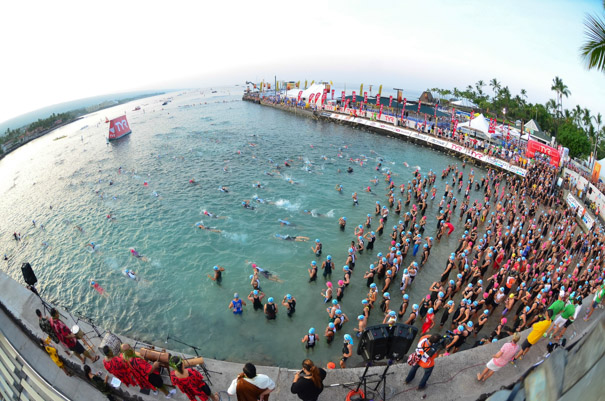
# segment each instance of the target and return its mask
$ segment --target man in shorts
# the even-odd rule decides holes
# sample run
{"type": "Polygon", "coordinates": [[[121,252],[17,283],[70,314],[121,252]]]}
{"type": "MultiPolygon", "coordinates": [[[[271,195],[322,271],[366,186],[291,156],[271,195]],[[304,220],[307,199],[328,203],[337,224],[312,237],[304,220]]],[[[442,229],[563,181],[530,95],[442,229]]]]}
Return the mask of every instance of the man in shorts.
{"type": "Polygon", "coordinates": [[[54,307],[50,311],[51,320],[50,318],[51,326],[56,334],[60,342],[67,346],[69,350],[75,353],[82,363],[85,363],[87,357],[94,363],[99,359],[98,354],[94,359],[91,355],[89,351],[85,349],[68,327],[60,320],[60,316],[58,312],[54,307]]]}
{"type": "Polygon", "coordinates": [[[532,325],[532,330],[521,346],[521,350],[517,353],[513,359],[513,361],[517,359],[522,359],[524,355],[528,352],[530,348],[540,340],[549,328],[551,323],[552,310],[548,310],[543,320],[537,322],[532,325]]]}
{"type": "Polygon", "coordinates": [[[555,320],[554,325],[554,330],[551,336],[554,336],[555,341],[559,341],[559,340],[564,334],[566,330],[574,321],[578,314],[581,307],[580,303],[581,299],[580,297],[576,298],[573,292],[570,297],[570,302],[564,309],[560,316],[555,320]]]}
{"type": "Polygon", "coordinates": [[[605,296],[605,284],[602,284],[595,294],[595,296],[592,304],[588,311],[587,315],[584,317],[584,321],[588,321],[590,318],[592,314],[597,307],[602,301],[605,296]]]}

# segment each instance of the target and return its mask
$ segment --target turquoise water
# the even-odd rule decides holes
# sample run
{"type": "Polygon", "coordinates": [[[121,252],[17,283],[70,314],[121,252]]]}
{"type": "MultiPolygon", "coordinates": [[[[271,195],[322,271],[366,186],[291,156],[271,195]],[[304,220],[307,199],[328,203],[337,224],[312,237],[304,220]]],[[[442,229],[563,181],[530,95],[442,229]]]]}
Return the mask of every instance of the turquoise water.
{"type": "MultiPolygon", "coordinates": [[[[438,172],[459,159],[402,141],[303,117],[241,101],[241,87],[212,93],[192,91],[145,99],[93,114],[21,147],[0,161],[0,212],[3,217],[0,251],[10,256],[3,268],[21,281],[20,263],[29,260],[38,276],[40,292],[48,301],[84,314],[111,331],[163,346],[167,334],[199,347],[205,357],[295,367],[307,356],[322,364],[341,358],[341,334],[352,333],[367,289],[362,274],[378,252],[385,252],[394,220],[391,216],[383,237],[376,241],[374,252],[361,254],[341,305],[350,320],[330,347],[323,342],[308,354],[300,341],[311,326],[322,336],[329,319],[320,292],[325,286],[321,275],[317,283],[308,283],[307,267],[315,257],[310,248],[315,238],[321,238],[324,252],[321,260],[331,253],[337,269],[331,281],[339,280],[355,224],[362,224],[378,200],[386,205],[384,173],[375,169],[379,157],[393,173],[395,184],[407,183],[417,165],[424,174],[431,169],[438,172]],[[280,304],[277,321],[268,321],[248,304],[242,316],[234,316],[227,308],[235,291],[245,298],[250,292],[251,261],[279,276],[283,282],[261,281],[263,292],[279,301],[289,292],[297,299],[297,312],[289,319],[280,304]],[[107,145],[105,117],[113,118],[126,112],[133,134],[107,145]],[[226,267],[221,286],[207,278],[216,264],[226,267]],[[309,236],[310,242],[281,241],[274,234],[309,236]],[[103,298],[88,285],[91,279],[96,279],[111,297],[103,298]],[[241,202],[256,196],[266,200],[264,205],[253,201],[254,210],[243,209],[241,202]],[[135,271],[142,280],[135,282],[121,274],[127,268],[135,271]],[[194,225],[200,221],[222,232],[218,233],[197,229],[194,225]],[[347,216],[348,224],[345,233],[338,229],[338,217],[347,216]],[[134,246],[148,261],[131,257],[128,250],[134,246]],[[350,193],[358,192],[360,205],[354,208],[350,193]],[[205,209],[224,218],[212,219],[202,214],[205,209]],[[15,230],[25,238],[17,243],[11,238],[15,230]],[[94,253],[85,245],[92,240],[98,245],[94,253]],[[264,173],[274,171],[274,162],[282,167],[272,177],[264,173]],[[286,219],[293,224],[282,227],[277,219],[286,219]],[[343,193],[336,192],[335,185],[344,185],[343,193]],[[355,170],[351,175],[345,172],[350,165],[355,170]],[[173,99],[167,106],[160,105],[169,98],[173,99]],[[229,193],[217,190],[227,185],[229,193]],[[373,193],[363,192],[371,184],[373,193]],[[376,176],[378,185],[369,183],[376,176]]],[[[440,276],[448,253],[457,246],[458,234],[439,242],[409,292],[412,303],[419,303],[432,281],[440,276]]],[[[438,198],[428,206],[426,235],[435,235],[437,205],[446,182],[437,178],[438,198]]],[[[392,307],[399,308],[401,296],[398,285],[391,285],[392,307]]],[[[382,323],[382,315],[375,309],[368,324],[382,323]]],[[[169,348],[190,352],[186,347],[169,341],[169,348]]],[[[347,366],[362,363],[357,354],[347,366]]],[[[479,180],[485,172],[474,166],[479,180]]],[[[404,264],[412,262],[411,251],[404,264]]]]}

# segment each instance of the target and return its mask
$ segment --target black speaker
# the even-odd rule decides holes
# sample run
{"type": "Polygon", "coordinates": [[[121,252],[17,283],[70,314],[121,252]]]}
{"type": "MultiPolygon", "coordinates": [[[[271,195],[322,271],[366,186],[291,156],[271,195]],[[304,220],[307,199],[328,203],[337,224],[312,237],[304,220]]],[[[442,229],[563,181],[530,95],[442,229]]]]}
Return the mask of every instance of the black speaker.
{"type": "Polygon", "coordinates": [[[388,346],[389,338],[388,325],[384,324],[368,327],[362,334],[358,347],[357,353],[363,357],[367,361],[375,360],[375,361],[383,359],[387,356],[389,345],[388,346]]]}
{"type": "Polygon", "coordinates": [[[28,285],[33,286],[37,283],[37,278],[33,271],[32,266],[28,263],[23,263],[21,267],[21,269],[24,280],[28,285]]]}
{"type": "Polygon", "coordinates": [[[387,355],[388,359],[395,360],[401,360],[408,352],[411,347],[414,343],[414,340],[418,331],[417,327],[399,323],[393,327],[389,350],[387,355]]]}

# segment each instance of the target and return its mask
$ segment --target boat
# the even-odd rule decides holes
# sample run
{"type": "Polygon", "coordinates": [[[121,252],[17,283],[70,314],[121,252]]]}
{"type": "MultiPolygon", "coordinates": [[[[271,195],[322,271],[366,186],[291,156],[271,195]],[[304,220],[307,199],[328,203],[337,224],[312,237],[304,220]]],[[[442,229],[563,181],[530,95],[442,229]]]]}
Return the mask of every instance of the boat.
{"type": "Polygon", "coordinates": [[[109,121],[109,130],[108,141],[116,140],[122,137],[131,133],[131,130],[125,115],[115,118],[109,121]]]}

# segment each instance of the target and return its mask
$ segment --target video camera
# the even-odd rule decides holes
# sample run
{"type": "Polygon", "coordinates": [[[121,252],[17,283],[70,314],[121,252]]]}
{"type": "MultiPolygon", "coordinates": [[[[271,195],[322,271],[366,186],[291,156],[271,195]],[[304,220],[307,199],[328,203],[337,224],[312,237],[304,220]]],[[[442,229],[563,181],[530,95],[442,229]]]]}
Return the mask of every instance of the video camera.
{"type": "Polygon", "coordinates": [[[426,352],[429,357],[433,356],[436,353],[441,349],[444,348],[447,343],[451,342],[455,334],[451,331],[447,329],[446,334],[444,334],[436,343],[432,343],[428,350],[426,352]]]}

